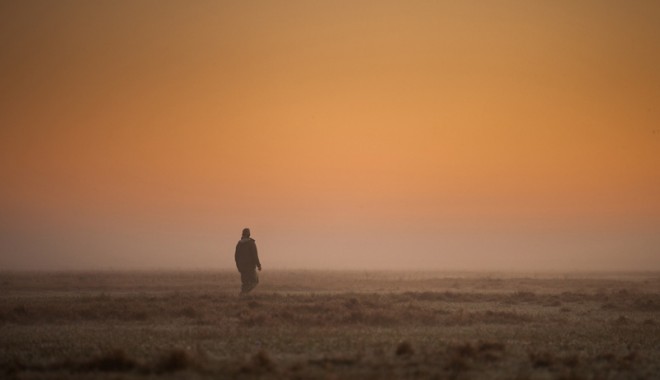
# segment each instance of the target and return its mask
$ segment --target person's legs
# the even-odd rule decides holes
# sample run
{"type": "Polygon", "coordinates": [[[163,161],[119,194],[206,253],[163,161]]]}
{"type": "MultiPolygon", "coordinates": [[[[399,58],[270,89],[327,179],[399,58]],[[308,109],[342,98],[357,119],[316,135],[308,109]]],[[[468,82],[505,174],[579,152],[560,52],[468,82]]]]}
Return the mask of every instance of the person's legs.
{"type": "Polygon", "coordinates": [[[241,293],[245,294],[249,292],[257,286],[258,282],[258,276],[256,270],[241,272],[241,280],[242,284],[241,289],[241,293]]]}
{"type": "Polygon", "coordinates": [[[241,272],[241,294],[245,294],[245,293],[249,292],[249,273],[247,272],[241,272]]]}

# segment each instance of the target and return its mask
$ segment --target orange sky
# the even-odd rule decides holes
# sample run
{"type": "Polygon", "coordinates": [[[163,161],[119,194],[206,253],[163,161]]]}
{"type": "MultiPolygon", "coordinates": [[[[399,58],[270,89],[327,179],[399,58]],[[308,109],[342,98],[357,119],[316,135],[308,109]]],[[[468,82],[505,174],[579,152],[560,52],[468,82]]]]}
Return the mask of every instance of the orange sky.
{"type": "Polygon", "coordinates": [[[293,268],[567,270],[660,269],[660,69],[660,4],[656,1],[265,1],[261,2],[181,1],[19,1],[0,4],[0,269],[173,268],[232,267],[233,247],[244,225],[252,227],[265,266],[293,268]]]}

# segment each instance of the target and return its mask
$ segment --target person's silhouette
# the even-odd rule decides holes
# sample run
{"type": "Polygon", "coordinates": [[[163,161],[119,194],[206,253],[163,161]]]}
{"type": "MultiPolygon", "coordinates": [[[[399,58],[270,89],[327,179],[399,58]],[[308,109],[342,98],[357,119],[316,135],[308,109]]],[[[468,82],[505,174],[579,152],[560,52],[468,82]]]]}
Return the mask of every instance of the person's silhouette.
{"type": "Polygon", "coordinates": [[[235,256],[236,265],[241,275],[241,280],[242,284],[241,289],[241,294],[246,294],[256,287],[259,281],[256,270],[257,268],[260,272],[262,268],[258,256],[256,244],[254,239],[250,238],[250,228],[244,228],[242,232],[242,237],[236,245],[235,256]]]}

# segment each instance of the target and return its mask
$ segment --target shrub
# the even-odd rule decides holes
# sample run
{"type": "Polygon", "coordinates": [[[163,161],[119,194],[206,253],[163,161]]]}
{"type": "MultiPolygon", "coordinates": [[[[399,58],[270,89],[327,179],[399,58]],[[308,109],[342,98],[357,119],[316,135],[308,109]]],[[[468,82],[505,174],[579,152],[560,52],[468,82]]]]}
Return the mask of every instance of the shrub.
{"type": "Polygon", "coordinates": [[[159,373],[169,372],[173,372],[195,367],[196,365],[195,361],[188,352],[182,349],[175,349],[170,351],[165,354],[157,361],[155,369],[159,373]]]}
{"type": "Polygon", "coordinates": [[[275,363],[267,352],[263,350],[259,350],[256,354],[253,355],[249,362],[240,367],[241,372],[251,373],[272,372],[276,372],[276,367],[275,363]]]}
{"type": "Polygon", "coordinates": [[[551,354],[546,352],[540,353],[530,353],[529,358],[531,363],[534,368],[549,368],[553,366],[554,362],[554,358],[551,354]]]}
{"type": "Polygon", "coordinates": [[[118,372],[129,371],[138,368],[138,363],[131,358],[129,358],[123,350],[117,349],[101,355],[100,355],[81,365],[81,369],[86,370],[95,370],[107,372],[118,372]]]}
{"type": "Polygon", "coordinates": [[[397,356],[409,356],[414,354],[414,351],[412,346],[409,342],[405,341],[403,341],[398,344],[396,348],[395,353],[397,356]]]}

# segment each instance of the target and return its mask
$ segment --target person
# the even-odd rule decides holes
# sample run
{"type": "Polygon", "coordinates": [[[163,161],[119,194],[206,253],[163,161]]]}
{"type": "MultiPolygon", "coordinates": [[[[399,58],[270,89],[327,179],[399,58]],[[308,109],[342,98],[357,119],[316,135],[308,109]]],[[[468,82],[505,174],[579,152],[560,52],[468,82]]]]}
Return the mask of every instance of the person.
{"type": "Polygon", "coordinates": [[[250,228],[244,228],[242,232],[242,236],[236,246],[235,255],[236,266],[241,275],[241,280],[242,284],[241,289],[241,295],[247,294],[256,287],[259,281],[256,269],[261,271],[262,267],[259,259],[255,240],[250,237],[250,228]]]}

